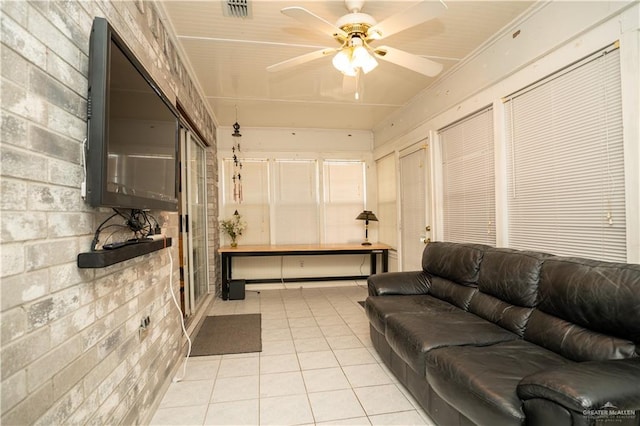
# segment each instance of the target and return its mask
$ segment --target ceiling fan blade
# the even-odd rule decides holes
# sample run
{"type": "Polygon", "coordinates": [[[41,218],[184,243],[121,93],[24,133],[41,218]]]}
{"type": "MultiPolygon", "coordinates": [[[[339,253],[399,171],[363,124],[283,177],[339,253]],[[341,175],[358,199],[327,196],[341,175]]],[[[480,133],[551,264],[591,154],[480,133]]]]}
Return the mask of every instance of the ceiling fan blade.
{"type": "Polygon", "coordinates": [[[269,72],[276,72],[281,71],[327,56],[335,53],[337,49],[333,48],[326,48],[295,57],[269,66],[265,69],[269,72]]]}
{"type": "Polygon", "coordinates": [[[315,29],[334,38],[343,40],[347,38],[347,33],[321,17],[304,8],[295,6],[293,7],[282,8],[281,13],[293,18],[307,25],[311,28],[315,29]]]}
{"type": "Polygon", "coordinates": [[[377,57],[385,61],[393,63],[430,77],[434,77],[442,71],[444,65],[433,61],[401,50],[386,46],[382,46],[374,49],[374,52],[377,57]]]}
{"type": "Polygon", "coordinates": [[[440,16],[447,8],[444,2],[441,0],[439,1],[423,1],[403,11],[388,18],[369,29],[367,35],[370,39],[375,40],[381,39],[422,23],[440,16]]]}

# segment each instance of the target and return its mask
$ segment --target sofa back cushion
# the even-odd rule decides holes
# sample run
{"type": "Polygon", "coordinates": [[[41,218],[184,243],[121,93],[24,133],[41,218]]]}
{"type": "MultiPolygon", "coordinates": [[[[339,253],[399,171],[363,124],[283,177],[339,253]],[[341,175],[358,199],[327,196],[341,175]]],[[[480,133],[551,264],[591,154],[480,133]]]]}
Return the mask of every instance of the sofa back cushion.
{"type": "Polygon", "coordinates": [[[538,289],[542,265],[545,259],[552,256],[537,252],[522,251],[504,248],[491,248],[485,252],[479,275],[478,286],[481,292],[487,294],[514,305],[531,308],[535,307],[538,301],[538,289]]]}
{"type": "Polygon", "coordinates": [[[542,253],[522,251],[504,248],[490,248],[485,251],[479,274],[478,285],[479,292],[471,300],[469,310],[479,316],[497,324],[523,337],[526,325],[533,308],[538,303],[538,288],[541,269],[544,259],[551,256],[542,253]]]}
{"type": "Polygon", "coordinates": [[[494,323],[522,337],[533,309],[531,308],[520,307],[503,301],[497,298],[478,291],[470,301],[468,310],[478,316],[494,323]]]}
{"type": "Polygon", "coordinates": [[[437,298],[452,304],[466,311],[469,309],[469,304],[477,290],[476,286],[470,286],[458,284],[452,281],[436,276],[431,276],[431,286],[429,290],[429,294],[437,298]]]}
{"type": "Polygon", "coordinates": [[[616,337],[596,332],[567,321],[545,313],[539,310],[534,310],[529,320],[525,333],[525,339],[574,361],[601,361],[615,359],[624,359],[637,356],[635,344],[630,340],[616,337]]]}
{"type": "Polygon", "coordinates": [[[525,339],[546,347],[572,359],[580,361],[586,360],[615,359],[637,356],[637,346],[640,342],[640,265],[621,264],[583,259],[554,257],[545,260],[541,270],[539,293],[540,300],[535,312],[530,319],[525,332],[525,339]]]}
{"type": "Polygon", "coordinates": [[[432,276],[437,276],[460,284],[469,285],[475,285],[478,279],[480,267],[485,250],[491,247],[485,245],[442,242],[430,242],[425,248],[423,252],[422,263],[423,270],[432,276]]]}

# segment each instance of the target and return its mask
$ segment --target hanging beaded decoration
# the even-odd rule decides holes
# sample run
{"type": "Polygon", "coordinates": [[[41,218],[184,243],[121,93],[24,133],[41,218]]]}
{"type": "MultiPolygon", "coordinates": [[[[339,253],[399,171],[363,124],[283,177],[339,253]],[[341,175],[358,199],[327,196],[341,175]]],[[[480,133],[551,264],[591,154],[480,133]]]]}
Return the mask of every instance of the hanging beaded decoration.
{"type": "Polygon", "coordinates": [[[233,173],[233,186],[234,202],[241,203],[243,199],[242,186],[242,179],[241,175],[242,167],[242,162],[240,158],[241,152],[240,137],[242,136],[240,133],[240,126],[236,120],[233,126],[234,131],[232,135],[235,139],[234,140],[234,144],[232,148],[234,166],[233,173]]]}

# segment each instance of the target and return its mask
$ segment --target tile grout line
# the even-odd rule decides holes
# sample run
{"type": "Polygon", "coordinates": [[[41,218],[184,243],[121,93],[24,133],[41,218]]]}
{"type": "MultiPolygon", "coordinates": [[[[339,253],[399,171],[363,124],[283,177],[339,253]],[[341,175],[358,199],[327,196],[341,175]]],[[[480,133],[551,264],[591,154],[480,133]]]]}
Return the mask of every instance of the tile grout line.
{"type": "MultiPolygon", "coordinates": [[[[316,415],[314,412],[312,403],[310,397],[306,382],[304,380],[304,376],[302,373],[302,365],[299,358],[297,349],[296,351],[296,358],[298,362],[298,366],[300,367],[300,371],[305,388],[306,394],[305,394],[307,402],[308,403],[314,425],[317,424],[316,415]]],[[[310,308],[305,298],[305,304],[311,313],[317,325],[317,321],[313,315],[313,313],[310,308]]],[[[289,323],[289,329],[291,329],[291,324],[289,323]]],[[[292,335],[292,339],[294,334],[290,331],[292,335]]],[[[294,344],[294,351],[295,349],[295,342],[294,344]]]]}

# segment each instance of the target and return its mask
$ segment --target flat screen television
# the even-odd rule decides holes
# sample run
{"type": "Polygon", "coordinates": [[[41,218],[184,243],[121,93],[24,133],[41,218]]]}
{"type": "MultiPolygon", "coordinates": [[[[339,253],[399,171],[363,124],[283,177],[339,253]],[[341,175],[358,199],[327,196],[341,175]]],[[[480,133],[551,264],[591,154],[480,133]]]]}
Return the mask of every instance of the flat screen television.
{"type": "Polygon", "coordinates": [[[156,209],[170,211],[178,211],[178,163],[179,125],[178,112],[121,38],[104,18],[94,18],[90,40],[88,110],[88,127],[86,149],[86,200],[93,206],[138,209],[156,209]]]}

